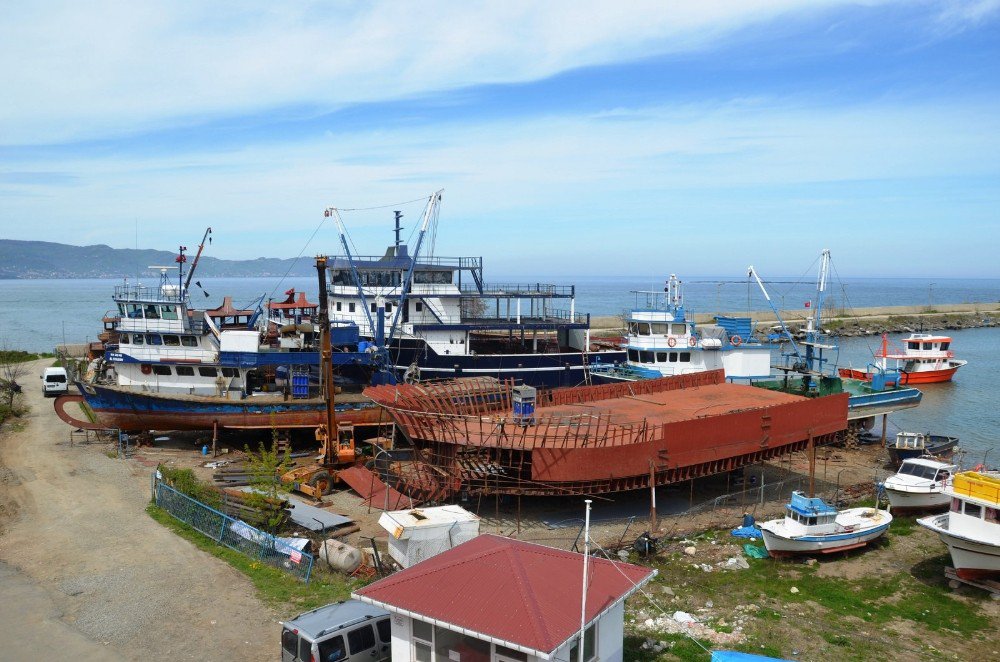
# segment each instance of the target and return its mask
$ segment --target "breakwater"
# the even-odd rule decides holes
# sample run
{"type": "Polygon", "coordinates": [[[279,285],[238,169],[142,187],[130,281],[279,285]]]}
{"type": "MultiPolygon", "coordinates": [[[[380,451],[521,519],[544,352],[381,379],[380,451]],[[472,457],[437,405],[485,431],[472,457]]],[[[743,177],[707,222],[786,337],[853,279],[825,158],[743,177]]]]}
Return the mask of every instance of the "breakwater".
{"type": "MultiPolygon", "coordinates": [[[[823,329],[833,335],[850,337],[877,335],[884,333],[908,333],[926,331],[940,331],[973,328],[994,327],[1000,325],[1000,304],[977,303],[973,304],[942,304],[933,306],[883,306],[851,309],[829,308],[823,310],[823,329]]],[[[811,313],[810,309],[780,310],[781,317],[793,332],[805,327],[806,319],[811,313]]],[[[594,330],[609,331],[619,331],[623,329],[623,316],[603,316],[591,318],[594,330]]],[[[717,315],[736,316],[746,316],[747,312],[727,312],[723,313],[689,313],[688,318],[699,324],[711,324],[717,315]]],[[[773,311],[753,311],[749,313],[760,329],[778,323],[773,311]]]]}

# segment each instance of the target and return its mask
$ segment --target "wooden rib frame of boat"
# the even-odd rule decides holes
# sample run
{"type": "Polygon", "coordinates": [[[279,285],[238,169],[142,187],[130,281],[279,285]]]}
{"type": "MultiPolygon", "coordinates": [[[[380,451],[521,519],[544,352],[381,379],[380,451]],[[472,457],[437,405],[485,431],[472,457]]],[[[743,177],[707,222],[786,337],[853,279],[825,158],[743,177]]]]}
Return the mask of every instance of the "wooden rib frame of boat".
{"type": "Polygon", "coordinates": [[[625,383],[539,390],[486,378],[474,378],[367,388],[364,393],[385,409],[414,447],[416,461],[400,479],[403,490],[425,499],[444,498],[458,493],[528,495],[598,494],[664,485],[730,470],[830,442],[847,427],[847,394],[809,398],[726,382],[723,369],[706,372],[625,383]]]}

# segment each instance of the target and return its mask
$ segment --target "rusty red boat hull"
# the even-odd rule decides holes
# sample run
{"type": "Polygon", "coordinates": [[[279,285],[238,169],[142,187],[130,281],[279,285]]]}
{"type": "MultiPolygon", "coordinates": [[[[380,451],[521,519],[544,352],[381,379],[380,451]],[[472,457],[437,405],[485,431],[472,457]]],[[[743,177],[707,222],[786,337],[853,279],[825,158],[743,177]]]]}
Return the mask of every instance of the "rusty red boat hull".
{"type": "Polygon", "coordinates": [[[481,380],[456,380],[449,383],[369,387],[364,394],[384,407],[411,442],[425,468],[419,480],[433,482],[443,494],[461,490],[519,494],[559,494],[612,492],[666,484],[730,470],[831,441],[847,427],[848,394],[811,399],[727,382],[722,370],[637,382],[537,391],[537,407],[530,423],[513,418],[511,384],[490,385],[481,380]]]}
{"type": "MultiPolygon", "coordinates": [[[[237,399],[223,397],[151,393],[117,387],[77,384],[82,394],[58,397],[55,404],[56,413],[68,424],[85,428],[115,428],[125,431],[170,430],[209,430],[215,428],[265,429],[270,428],[314,428],[325,423],[325,403],[321,398],[283,400],[279,397],[252,397],[237,399]],[[94,424],[77,417],[69,405],[84,400],[98,421],[94,424]]],[[[382,411],[361,394],[340,395],[335,406],[338,420],[361,426],[385,424],[389,419],[382,411]]]]}

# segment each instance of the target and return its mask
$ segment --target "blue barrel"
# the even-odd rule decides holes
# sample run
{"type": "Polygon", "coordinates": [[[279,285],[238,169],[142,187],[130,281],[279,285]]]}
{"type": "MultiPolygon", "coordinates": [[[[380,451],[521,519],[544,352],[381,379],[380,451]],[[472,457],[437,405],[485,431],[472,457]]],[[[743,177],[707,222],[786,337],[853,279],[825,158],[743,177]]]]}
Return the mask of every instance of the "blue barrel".
{"type": "Polygon", "coordinates": [[[307,398],[309,394],[309,378],[308,374],[292,374],[292,395],[296,398],[307,398]]]}

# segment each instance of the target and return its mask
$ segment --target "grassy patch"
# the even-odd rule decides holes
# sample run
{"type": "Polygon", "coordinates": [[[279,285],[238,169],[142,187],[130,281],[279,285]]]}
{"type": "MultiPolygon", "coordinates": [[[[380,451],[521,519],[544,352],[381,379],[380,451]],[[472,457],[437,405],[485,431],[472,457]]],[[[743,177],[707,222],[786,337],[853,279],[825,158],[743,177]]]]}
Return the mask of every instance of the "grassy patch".
{"type": "Polygon", "coordinates": [[[890,525],[890,532],[892,536],[909,536],[917,530],[916,519],[912,517],[895,517],[890,525]]]}
{"type": "Polygon", "coordinates": [[[19,363],[38,360],[43,355],[17,350],[0,350],[0,364],[19,363]]]}
{"type": "Polygon", "coordinates": [[[261,600],[275,607],[303,611],[348,598],[352,590],[363,585],[358,581],[350,581],[340,576],[318,572],[314,569],[312,580],[307,584],[280,570],[245,556],[218,543],[176,519],[153,503],[145,509],[153,519],[199,548],[223,560],[248,577],[254,585],[261,600]]]}
{"type": "Polygon", "coordinates": [[[710,654],[706,650],[711,650],[712,644],[707,641],[697,641],[680,634],[672,634],[658,633],[657,636],[627,635],[624,640],[624,659],[636,662],[651,662],[664,659],[666,655],[671,659],[702,662],[710,660],[710,654]],[[659,653],[652,649],[643,649],[643,644],[648,640],[658,641],[667,644],[663,651],[659,653]]]}

